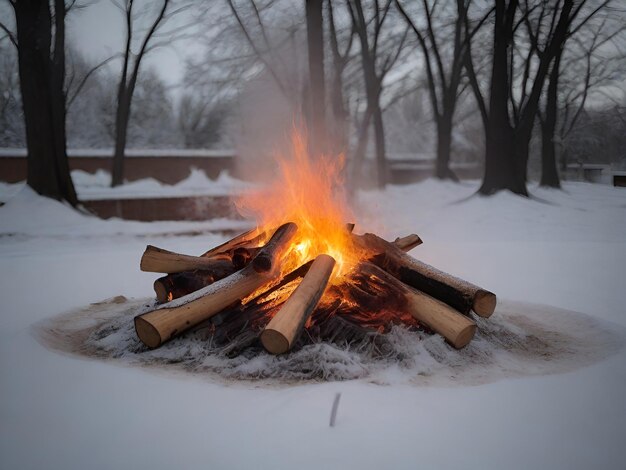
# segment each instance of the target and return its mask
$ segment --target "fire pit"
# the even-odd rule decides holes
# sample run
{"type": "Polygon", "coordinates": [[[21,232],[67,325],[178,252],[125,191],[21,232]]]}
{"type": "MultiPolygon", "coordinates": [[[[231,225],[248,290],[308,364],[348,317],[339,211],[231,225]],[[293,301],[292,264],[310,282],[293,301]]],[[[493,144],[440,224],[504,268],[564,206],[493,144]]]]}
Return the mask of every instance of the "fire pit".
{"type": "Polygon", "coordinates": [[[584,367],[623,348],[625,331],[587,315],[546,306],[499,299],[496,314],[496,295],[418,261],[406,252],[413,249],[418,254],[429,245],[413,234],[389,242],[360,228],[345,222],[359,220],[350,210],[340,184],[341,162],[308,158],[304,141],[296,134],[293,158],[279,161],[280,177],[268,188],[237,199],[238,210],[256,222],[256,227],[199,256],[188,256],[148,246],[141,261],[142,270],[167,274],[154,282],[156,298],[129,299],[119,296],[50,318],[35,325],[34,332],[42,343],[54,350],[136,366],[186,373],[227,382],[253,380],[254,386],[290,384],[315,381],[364,379],[376,384],[449,385],[486,383],[511,377],[558,373],[584,367]]]}
{"type": "Polygon", "coordinates": [[[493,314],[497,299],[493,293],[420,262],[406,253],[423,242],[414,234],[389,242],[371,233],[353,234],[354,224],[346,224],[346,220],[353,220],[340,181],[343,159],[309,158],[305,141],[298,133],[293,136],[294,150],[291,158],[279,160],[280,177],[273,184],[260,191],[245,195],[236,202],[242,212],[256,220],[258,227],[198,256],[187,256],[148,245],[141,260],[141,270],[168,274],[156,280],[154,286],[158,303],[135,317],[134,325],[139,338],[148,348],[155,348],[188,330],[204,330],[209,341],[229,347],[230,354],[236,354],[260,341],[264,348],[272,354],[283,354],[308,341],[351,341],[377,337],[389,331],[394,324],[443,336],[455,348],[464,348],[474,336],[477,327],[470,312],[486,318],[493,314]]]}

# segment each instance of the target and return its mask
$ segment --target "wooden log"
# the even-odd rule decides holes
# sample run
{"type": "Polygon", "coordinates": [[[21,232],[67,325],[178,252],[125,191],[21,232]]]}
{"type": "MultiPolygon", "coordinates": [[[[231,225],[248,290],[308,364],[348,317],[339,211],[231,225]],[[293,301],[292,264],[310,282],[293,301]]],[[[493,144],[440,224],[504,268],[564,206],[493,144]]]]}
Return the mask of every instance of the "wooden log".
{"type": "Polygon", "coordinates": [[[258,272],[267,272],[276,270],[278,263],[283,255],[289,247],[289,243],[297,229],[297,225],[291,222],[282,225],[275,231],[272,237],[265,246],[252,261],[253,268],[258,272]]]}
{"type": "MultiPolygon", "coordinates": [[[[135,317],[134,321],[137,334],[141,341],[150,348],[155,348],[177,335],[214,315],[230,305],[251,294],[258,289],[272,281],[279,274],[277,269],[257,270],[251,263],[248,267],[193,293],[170,302],[152,311],[135,317]]],[[[277,230],[265,247],[261,250],[257,256],[264,256],[274,266],[277,258],[288,244],[297,229],[296,224],[285,224],[290,226],[289,230],[277,230]]]]}
{"type": "Polygon", "coordinates": [[[281,277],[279,281],[253,299],[243,304],[237,305],[233,308],[224,310],[206,322],[201,323],[198,328],[211,322],[214,326],[210,339],[217,347],[221,347],[223,352],[230,357],[236,356],[244,349],[256,343],[261,332],[265,328],[272,313],[278,311],[284,303],[283,296],[278,293],[287,289],[291,293],[297,286],[290,287],[306,275],[313,261],[313,259],[293,271],[281,277]]]}
{"type": "Polygon", "coordinates": [[[282,307],[265,328],[260,336],[261,341],[266,350],[273,354],[282,354],[291,349],[302,331],[303,327],[317,305],[327,285],[336,261],[330,256],[323,254],[317,257],[301,282],[282,307]]]}
{"type": "Polygon", "coordinates": [[[410,256],[394,245],[373,234],[368,233],[361,236],[354,236],[355,244],[371,254],[372,262],[403,282],[449,305],[465,315],[471,310],[482,317],[490,317],[494,312],[497,300],[495,294],[471,283],[439,270],[410,256]]]}
{"type": "Polygon", "coordinates": [[[402,251],[407,252],[420,245],[423,243],[421,239],[418,235],[414,234],[409,235],[404,237],[399,237],[394,240],[393,244],[402,250],[402,251]]]}
{"type": "Polygon", "coordinates": [[[254,228],[235,237],[209,250],[200,256],[207,257],[212,257],[217,254],[227,252],[239,247],[255,247],[261,244],[268,234],[263,230],[259,228],[254,228]]]}
{"type": "Polygon", "coordinates": [[[254,248],[238,247],[229,252],[231,256],[233,266],[239,269],[245,267],[258,253],[261,249],[260,247],[254,248]]]}
{"type": "Polygon", "coordinates": [[[227,269],[233,264],[231,259],[227,256],[216,257],[210,258],[185,255],[166,250],[150,245],[148,245],[141,259],[140,265],[140,269],[147,272],[170,273],[176,273],[195,270],[220,271],[227,269]]]}
{"type": "Polygon", "coordinates": [[[205,287],[236,272],[239,269],[230,263],[225,269],[217,271],[215,270],[211,271],[199,270],[170,274],[157,279],[154,283],[154,288],[157,300],[160,304],[166,302],[182,297],[205,287]]]}
{"type": "Polygon", "coordinates": [[[475,335],[476,325],[474,321],[458,312],[448,305],[426,294],[408,286],[373,264],[364,262],[359,267],[364,274],[377,277],[400,291],[405,298],[407,311],[417,320],[442,336],[453,346],[458,349],[467,345],[475,335]]]}

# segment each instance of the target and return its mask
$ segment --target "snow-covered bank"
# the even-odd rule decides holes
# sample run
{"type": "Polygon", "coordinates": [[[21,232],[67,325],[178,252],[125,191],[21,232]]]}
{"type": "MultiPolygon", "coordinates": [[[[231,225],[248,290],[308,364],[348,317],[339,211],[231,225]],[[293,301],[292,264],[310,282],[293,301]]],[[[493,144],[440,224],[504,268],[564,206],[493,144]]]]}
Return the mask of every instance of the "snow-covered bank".
{"type": "Polygon", "coordinates": [[[204,222],[176,221],[145,222],[129,221],[114,218],[103,220],[91,215],[74,210],[66,204],[47,198],[39,197],[29,186],[25,186],[0,209],[0,237],[52,237],[70,239],[79,239],[99,237],[158,236],[216,231],[243,230],[249,228],[250,222],[219,218],[204,222]]]}
{"type": "MultiPolygon", "coordinates": [[[[125,199],[166,197],[219,196],[229,196],[251,187],[251,184],[232,178],[228,173],[222,172],[215,181],[207,177],[204,171],[197,169],[193,169],[187,178],[173,185],[169,185],[152,178],[147,178],[131,182],[127,182],[123,185],[114,188],[110,187],[111,176],[109,172],[99,170],[92,174],[81,170],[72,170],[72,177],[79,199],[84,200],[125,199]]],[[[0,182],[0,202],[5,202],[11,199],[25,186],[25,182],[17,183],[8,183],[0,182]]]]}
{"type": "MultiPolygon", "coordinates": [[[[70,235],[74,228],[85,236],[63,236],[62,221],[51,232],[45,228],[49,207],[32,204],[28,216],[42,221],[39,236],[32,236],[38,225],[23,225],[30,236],[0,236],[0,260],[2,267],[0,333],[0,462],[2,468],[376,468],[582,468],[619,468],[626,458],[623,437],[626,433],[626,352],[622,351],[599,363],[565,374],[505,380],[473,387],[415,387],[407,385],[380,386],[359,381],[298,386],[277,390],[257,389],[254,385],[230,387],[204,380],[64,356],[45,349],[31,334],[31,324],[62,312],[119,294],[139,298],[150,296],[153,276],[137,269],[144,244],[153,243],[175,251],[198,253],[220,241],[216,235],[169,238],[136,238],[131,223],[80,217],[64,231],[70,235]],[[334,393],[342,392],[336,427],[327,427],[334,393]],[[111,223],[119,233],[112,242],[104,225],[111,223]]],[[[581,183],[567,184],[563,192],[530,189],[542,200],[524,200],[504,193],[488,199],[471,197],[477,186],[473,184],[426,183],[361,194],[361,207],[369,209],[358,221],[363,230],[380,229],[390,237],[417,231],[425,241],[413,254],[448,271],[484,285],[503,298],[543,304],[583,312],[602,321],[626,325],[623,297],[626,275],[626,190],[581,183]]],[[[20,210],[0,206],[0,227],[19,226],[20,210]]]]}

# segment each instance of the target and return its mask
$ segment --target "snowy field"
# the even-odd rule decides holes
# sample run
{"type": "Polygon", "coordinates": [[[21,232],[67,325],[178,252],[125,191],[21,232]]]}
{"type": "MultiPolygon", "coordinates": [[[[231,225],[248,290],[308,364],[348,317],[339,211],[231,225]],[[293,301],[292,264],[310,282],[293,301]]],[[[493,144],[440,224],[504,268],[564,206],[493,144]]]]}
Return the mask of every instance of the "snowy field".
{"type": "MultiPolygon", "coordinates": [[[[268,388],[250,382],[226,384],[201,377],[76,358],[45,349],[33,336],[33,325],[63,312],[121,294],[132,299],[150,296],[154,275],[138,271],[140,257],[147,242],[178,252],[200,253],[226,238],[218,231],[241,226],[241,222],[228,221],[144,223],[94,219],[20,189],[0,210],[0,259],[2,265],[0,343],[0,468],[108,469],[113,468],[396,468],[521,468],[622,468],[626,459],[626,353],[624,349],[599,362],[566,373],[501,380],[482,385],[418,386],[390,381],[386,385],[360,380],[268,388]],[[328,427],[330,409],[336,392],[342,394],[335,428],[328,427]],[[195,231],[207,232],[199,236],[179,235],[195,231]]],[[[413,232],[420,234],[425,243],[412,252],[422,260],[495,291],[501,299],[533,303],[585,313],[623,338],[626,330],[626,190],[582,183],[566,184],[563,192],[529,188],[536,198],[527,200],[503,193],[490,198],[471,197],[478,183],[453,184],[430,181],[359,194],[357,231],[376,231],[389,238],[413,232]]]]}

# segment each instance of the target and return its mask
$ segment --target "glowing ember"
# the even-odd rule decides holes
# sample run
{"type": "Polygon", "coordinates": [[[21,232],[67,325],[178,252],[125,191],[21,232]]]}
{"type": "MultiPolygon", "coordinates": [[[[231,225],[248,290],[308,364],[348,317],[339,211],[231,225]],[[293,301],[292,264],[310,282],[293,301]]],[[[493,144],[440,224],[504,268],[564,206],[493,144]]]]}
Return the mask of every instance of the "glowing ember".
{"type": "Polygon", "coordinates": [[[245,194],[236,203],[238,210],[246,217],[255,219],[260,228],[269,232],[287,221],[297,223],[298,231],[282,265],[283,274],[293,270],[320,254],[326,253],[336,259],[337,264],[333,275],[335,279],[349,270],[356,261],[351,239],[345,223],[353,220],[352,213],[348,207],[342,177],[342,171],[345,159],[343,155],[312,158],[307,151],[306,136],[295,130],[292,135],[293,155],[276,157],[278,172],[276,179],[262,190],[245,194]]]}

